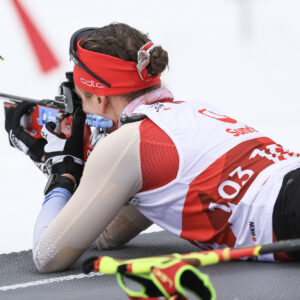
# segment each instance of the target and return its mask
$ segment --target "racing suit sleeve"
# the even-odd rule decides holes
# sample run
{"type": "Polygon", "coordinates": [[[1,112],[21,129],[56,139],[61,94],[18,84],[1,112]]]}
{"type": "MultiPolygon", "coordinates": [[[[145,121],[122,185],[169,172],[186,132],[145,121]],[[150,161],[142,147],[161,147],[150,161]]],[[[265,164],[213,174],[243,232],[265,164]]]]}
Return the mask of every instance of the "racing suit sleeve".
{"type": "Polygon", "coordinates": [[[140,122],[125,125],[108,136],[97,144],[86,163],[81,181],[76,191],[70,199],[44,230],[37,235],[37,239],[33,249],[33,258],[37,269],[41,272],[51,272],[63,270],[70,266],[78,259],[88,246],[94,242],[118,214],[125,203],[137,193],[141,189],[142,181],[139,146],[140,142],[139,126],[140,122]]]}
{"type": "Polygon", "coordinates": [[[122,246],[137,235],[142,231],[147,229],[148,227],[152,225],[152,222],[139,212],[136,207],[130,205],[124,206],[115,218],[107,227],[96,240],[95,243],[98,249],[109,249],[118,248],[122,246]]]}
{"type": "Polygon", "coordinates": [[[44,201],[42,205],[42,208],[35,223],[34,233],[33,238],[33,248],[34,248],[39,238],[43,232],[51,222],[58,214],[72,196],[70,192],[66,189],[62,188],[56,188],[46,194],[44,201]]]}

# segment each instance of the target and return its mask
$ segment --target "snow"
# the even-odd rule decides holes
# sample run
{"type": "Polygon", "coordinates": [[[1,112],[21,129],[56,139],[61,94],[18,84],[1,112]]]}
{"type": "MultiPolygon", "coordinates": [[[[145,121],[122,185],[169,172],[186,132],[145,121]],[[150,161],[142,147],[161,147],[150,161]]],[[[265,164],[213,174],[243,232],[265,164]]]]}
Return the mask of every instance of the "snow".
{"type": "MultiPolygon", "coordinates": [[[[171,0],[143,2],[138,0],[112,1],[85,0],[84,4],[78,0],[69,1],[49,0],[23,0],[22,2],[55,52],[61,63],[60,68],[46,75],[41,73],[20,22],[14,10],[10,0],[2,0],[0,24],[1,39],[0,54],[6,60],[0,62],[0,92],[40,99],[54,97],[58,82],[64,72],[72,69],[68,54],[68,44],[71,34],[80,27],[103,26],[112,22],[124,22],[149,34],[154,42],[163,46],[169,53],[170,67],[163,78],[165,85],[171,89],[177,99],[191,100],[199,98],[219,107],[229,116],[240,119],[249,125],[265,133],[277,142],[294,151],[300,151],[299,117],[300,109],[300,23],[299,14],[300,4],[298,0],[195,0],[185,1],[171,0]]],[[[21,153],[9,146],[7,136],[3,124],[0,133],[0,182],[2,191],[1,196],[0,223],[0,253],[23,250],[31,248],[32,233],[35,219],[41,206],[46,179],[31,161],[21,153]]],[[[4,124],[3,109],[0,105],[0,123],[4,124]]]]}

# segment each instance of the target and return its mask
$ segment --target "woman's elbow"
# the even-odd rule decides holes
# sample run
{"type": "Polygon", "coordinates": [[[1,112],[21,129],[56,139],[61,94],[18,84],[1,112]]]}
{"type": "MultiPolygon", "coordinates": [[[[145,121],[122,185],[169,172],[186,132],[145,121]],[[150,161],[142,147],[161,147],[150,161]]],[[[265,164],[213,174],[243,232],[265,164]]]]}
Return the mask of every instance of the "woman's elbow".
{"type": "Polygon", "coordinates": [[[58,272],[63,271],[67,269],[74,263],[75,263],[85,250],[86,249],[77,249],[70,247],[65,247],[54,254],[46,250],[42,251],[37,248],[33,250],[33,260],[37,270],[41,273],[47,273],[58,272]]]}

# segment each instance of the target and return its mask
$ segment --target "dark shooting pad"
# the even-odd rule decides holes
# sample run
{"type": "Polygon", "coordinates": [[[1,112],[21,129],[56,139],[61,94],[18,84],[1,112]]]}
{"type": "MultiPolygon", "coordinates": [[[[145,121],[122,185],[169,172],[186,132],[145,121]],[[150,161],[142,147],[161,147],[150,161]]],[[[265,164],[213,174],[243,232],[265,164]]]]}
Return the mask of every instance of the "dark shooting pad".
{"type": "MultiPolygon", "coordinates": [[[[0,299],[30,300],[35,299],[63,300],[70,299],[128,299],[117,283],[115,276],[104,275],[87,278],[71,279],[72,275],[77,275],[81,273],[80,265],[87,257],[105,255],[123,259],[159,255],[177,252],[186,253],[200,250],[189,243],[163,231],[140,235],[131,241],[126,247],[116,250],[99,251],[91,247],[80,259],[77,263],[68,270],[63,272],[48,274],[40,274],[36,271],[32,261],[32,252],[28,251],[0,255],[0,299]],[[56,281],[57,277],[68,278],[69,280],[56,281]],[[4,292],[3,287],[11,286],[4,292]]],[[[300,299],[300,263],[293,262],[275,263],[236,261],[238,262],[228,262],[200,268],[202,272],[208,274],[217,292],[217,299],[226,300],[293,299],[300,299]]]]}

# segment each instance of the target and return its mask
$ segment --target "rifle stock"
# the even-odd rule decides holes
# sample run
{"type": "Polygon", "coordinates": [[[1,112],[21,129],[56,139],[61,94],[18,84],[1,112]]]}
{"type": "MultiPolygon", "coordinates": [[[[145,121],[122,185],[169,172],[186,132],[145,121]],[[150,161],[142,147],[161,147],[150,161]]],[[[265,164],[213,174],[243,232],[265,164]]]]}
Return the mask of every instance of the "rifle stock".
{"type": "MultiPolygon", "coordinates": [[[[32,111],[22,117],[20,124],[30,135],[37,139],[41,139],[42,137],[40,133],[43,125],[49,122],[53,122],[56,123],[56,132],[67,139],[70,136],[72,131],[72,116],[79,104],[73,100],[70,90],[66,88],[63,95],[57,96],[53,99],[44,99],[40,100],[19,96],[4,93],[0,93],[0,99],[5,101],[4,102],[5,115],[8,108],[13,106],[14,107],[23,102],[32,103],[33,107],[32,111]]],[[[85,124],[84,133],[84,147],[83,151],[84,155],[84,160],[86,161],[89,154],[94,148],[90,145],[91,128],[85,124]]]]}

